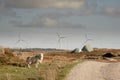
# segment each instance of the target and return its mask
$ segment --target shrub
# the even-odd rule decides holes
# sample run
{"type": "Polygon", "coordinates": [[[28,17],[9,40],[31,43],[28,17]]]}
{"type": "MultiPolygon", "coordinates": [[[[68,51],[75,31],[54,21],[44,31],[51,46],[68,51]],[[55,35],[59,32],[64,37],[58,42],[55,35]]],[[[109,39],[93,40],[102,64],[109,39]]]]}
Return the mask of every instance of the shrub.
{"type": "Polygon", "coordinates": [[[8,58],[4,56],[1,56],[0,59],[0,65],[2,65],[7,64],[8,58]]]}
{"type": "Polygon", "coordinates": [[[5,48],[5,50],[4,54],[9,57],[14,57],[13,52],[11,49],[7,48],[5,48]]]}
{"type": "Polygon", "coordinates": [[[12,50],[8,48],[3,49],[5,50],[4,53],[4,55],[0,55],[0,64],[3,65],[8,65],[19,66],[23,66],[21,67],[25,66],[25,64],[24,60],[20,59],[17,57],[15,57],[12,50]]]}

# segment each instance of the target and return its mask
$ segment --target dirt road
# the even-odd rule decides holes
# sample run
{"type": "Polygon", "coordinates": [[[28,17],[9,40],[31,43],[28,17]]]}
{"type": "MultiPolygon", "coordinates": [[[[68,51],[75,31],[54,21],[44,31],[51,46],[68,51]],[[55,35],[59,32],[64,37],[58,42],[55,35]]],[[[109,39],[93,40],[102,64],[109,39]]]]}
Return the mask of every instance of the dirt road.
{"type": "Polygon", "coordinates": [[[84,62],[80,64],[79,64],[73,68],[66,78],[65,80],[120,80],[120,62],[116,63],[111,62],[113,63],[108,63],[93,61],[86,61],[84,62]]]}

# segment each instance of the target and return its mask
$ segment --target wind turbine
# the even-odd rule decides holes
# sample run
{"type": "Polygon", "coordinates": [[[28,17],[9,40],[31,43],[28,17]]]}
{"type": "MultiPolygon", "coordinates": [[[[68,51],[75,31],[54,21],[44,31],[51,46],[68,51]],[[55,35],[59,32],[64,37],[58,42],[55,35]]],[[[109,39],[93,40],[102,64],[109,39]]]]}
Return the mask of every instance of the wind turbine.
{"type": "Polygon", "coordinates": [[[21,35],[19,33],[18,38],[18,39],[16,43],[17,44],[25,41],[22,39],[21,40],[21,35]]]}
{"type": "Polygon", "coordinates": [[[21,46],[20,47],[21,43],[26,43],[27,45],[27,42],[21,38],[20,32],[18,35],[18,41],[17,39],[16,44],[20,45],[19,46],[19,54],[22,54],[20,52],[22,51],[22,47],[21,46]]]}
{"type": "Polygon", "coordinates": [[[89,38],[88,37],[86,33],[85,36],[86,39],[83,45],[84,45],[89,41],[94,40],[89,38]]]}
{"type": "Polygon", "coordinates": [[[57,32],[58,40],[57,45],[58,45],[60,49],[61,47],[61,40],[67,37],[62,36],[58,33],[57,32]]]}

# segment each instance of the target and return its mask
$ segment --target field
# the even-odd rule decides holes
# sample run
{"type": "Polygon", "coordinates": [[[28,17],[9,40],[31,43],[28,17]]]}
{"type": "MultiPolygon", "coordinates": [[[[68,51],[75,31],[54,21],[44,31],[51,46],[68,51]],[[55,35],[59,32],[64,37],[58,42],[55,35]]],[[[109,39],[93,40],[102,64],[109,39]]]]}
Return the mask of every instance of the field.
{"type": "Polygon", "coordinates": [[[86,60],[93,60],[109,62],[111,60],[107,60],[103,58],[104,53],[111,53],[116,57],[113,57],[113,62],[116,61],[120,61],[120,49],[94,49],[94,51],[90,52],[70,53],[72,52],[70,51],[63,50],[59,51],[56,50],[52,51],[34,51],[26,52],[24,51],[19,53],[18,55],[16,51],[13,51],[9,49],[5,49],[5,52],[1,54],[0,55],[1,59],[0,60],[0,80],[63,80],[65,77],[69,72],[72,67],[77,64],[86,60]],[[27,68],[25,61],[28,56],[32,56],[33,55],[38,54],[40,53],[44,53],[44,59],[42,64],[40,64],[38,69],[37,70],[33,64],[31,69],[27,68]]]}

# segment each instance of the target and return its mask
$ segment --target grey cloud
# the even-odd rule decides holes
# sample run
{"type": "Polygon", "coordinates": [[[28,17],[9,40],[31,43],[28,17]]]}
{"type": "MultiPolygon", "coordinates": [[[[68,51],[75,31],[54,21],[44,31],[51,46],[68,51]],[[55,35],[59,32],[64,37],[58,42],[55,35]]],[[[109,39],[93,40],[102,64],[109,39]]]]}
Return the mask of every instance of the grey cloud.
{"type": "MultiPolygon", "coordinates": [[[[100,0],[83,0],[85,1],[84,8],[82,12],[82,13],[79,14],[79,16],[94,15],[92,14],[97,15],[97,14],[100,15],[113,16],[120,16],[120,6],[116,7],[115,6],[109,7],[111,6],[106,6],[103,2],[105,1],[103,0],[98,1],[100,0]]],[[[109,2],[108,1],[108,3],[109,3],[109,2]]]]}
{"type": "Polygon", "coordinates": [[[34,27],[39,28],[44,28],[42,27],[49,28],[79,28],[83,29],[86,27],[84,25],[78,24],[74,24],[67,22],[59,20],[60,19],[53,18],[46,16],[47,17],[43,16],[45,17],[41,17],[33,19],[32,22],[25,24],[24,24],[21,22],[12,21],[12,22],[14,25],[14,26],[23,28],[27,27],[25,28],[36,28],[34,27]]]}
{"type": "Polygon", "coordinates": [[[0,5],[0,13],[12,15],[16,15],[15,14],[14,10],[13,12],[11,8],[21,8],[25,9],[34,8],[39,8],[37,9],[41,8],[45,9],[46,8],[52,8],[67,9],[75,9],[80,10],[79,14],[78,11],[76,14],[76,11],[74,12],[71,11],[71,13],[67,13],[63,14],[62,12],[62,14],[60,13],[54,14],[56,13],[52,14],[48,14],[48,16],[50,15],[52,17],[56,18],[60,16],[66,16],[64,17],[71,16],[83,16],[95,14],[104,15],[116,16],[117,14],[117,16],[120,15],[120,10],[118,6],[118,8],[110,7],[112,8],[106,7],[108,8],[104,7],[105,3],[104,5],[100,5],[104,3],[102,1],[104,0],[98,1],[100,0],[0,0],[1,5],[0,3],[1,6],[2,4],[2,8],[0,5]]]}
{"type": "Polygon", "coordinates": [[[53,19],[45,17],[46,18],[40,17],[38,18],[36,18],[31,21],[32,22],[26,23],[22,23],[25,21],[13,21],[11,22],[14,26],[21,27],[28,27],[26,28],[33,27],[33,28],[36,27],[36,28],[39,27],[37,28],[42,27],[47,27],[54,26],[57,22],[53,19]],[[14,25],[14,24],[15,24],[16,25],[14,25]]]}
{"type": "Polygon", "coordinates": [[[66,8],[73,9],[79,9],[84,5],[84,1],[82,0],[5,0],[3,1],[7,7],[18,8],[58,8],[62,9],[66,8]]]}
{"type": "Polygon", "coordinates": [[[104,8],[101,12],[101,14],[114,16],[120,16],[120,7],[118,8],[114,8],[106,7],[108,8],[104,8]]]}
{"type": "Polygon", "coordinates": [[[45,13],[41,15],[38,15],[38,17],[44,17],[42,16],[47,17],[48,17],[52,19],[56,19],[69,17],[76,15],[78,15],[76,13],[78,12],[66,11],[62,12],[58,11],[60,12],[51,12],[45,13]]]}
{"type": "Polygon", "coordinates": [[[95,14],[97,11],[97,9],[99,6],[97,2],[97,0],[84,0],[84,6],[80,14],[79,15],[79,16],[83,16],[95,14]]]}
{"type": "Polygon", "coordinates": [[[15,12],[10,8],[6,7],[4,3],[1,1],[0,2],[0,14],[4,15],[7,16],[5,15],[12,16],[16,16],[16,12],[15,12]]]}
{"type": "Polygon", "coordinates": [[[31,22],[27,23],[22,19],[23,20],[16,19],[9,21],[10,23],[16,26],[27,27],[53,27],[57,25],[57,27],[60,21],[58,20],[63,17],[67,17],[67,13],[60,13],[52,12],[48,12],[50,13],[46,13],[39,15],[37,15],[31,19],[31,22]]]}

